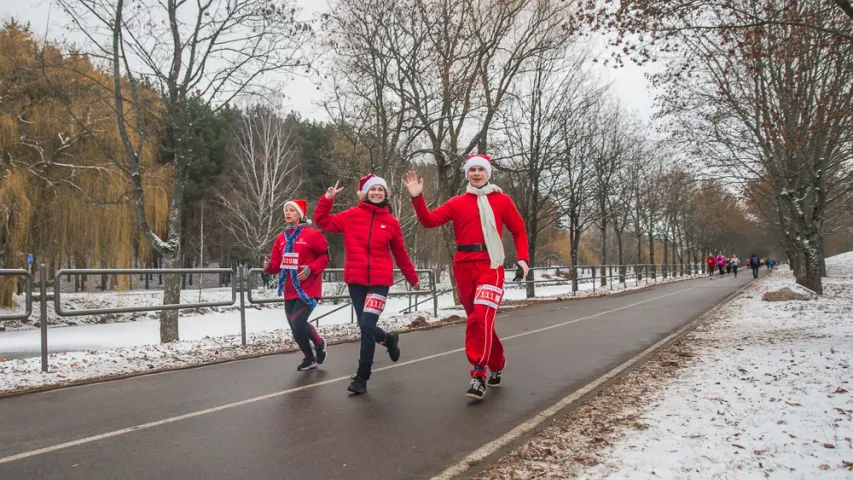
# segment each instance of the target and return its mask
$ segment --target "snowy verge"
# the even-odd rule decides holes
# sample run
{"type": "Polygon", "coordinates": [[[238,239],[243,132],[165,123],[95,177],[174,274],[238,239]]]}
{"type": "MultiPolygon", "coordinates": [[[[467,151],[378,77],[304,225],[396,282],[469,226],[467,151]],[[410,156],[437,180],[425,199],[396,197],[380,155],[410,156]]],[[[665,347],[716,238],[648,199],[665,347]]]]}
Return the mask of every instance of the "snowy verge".
{"type": "Polygon", "coordinates": [[[853,260],[850,255],[827,260],[832,276],[824,281],[825,295],[812,301],[762,302],[763,293],[793,286],[793,278],[786,266],[747,287],[741,294],[700,320],[695,330],[543,430],[476,476],[479,480],[553,478],[615,479],[808,478],[830,479],[853,478],[853,386],[850,366],[853,359],[853,260]]]}
{"type": "MultiPolygon", "coordinates": [[[[0,359],[0,396],[54,386],[61,386],[189,367],[297,350],[289,329],[275,329],[270,331],[250,332],[247,336],[247,346],[242,347],[240,335],[206,336],[198,340],[100,350],[90,350],[48,354],[48,372],[41,372],[41,361],[39,357],[20,359],[0,359]]],[[[465,320],[465,312],[460,309],[449,308],[439,310],[438,318],[424,311],[381,318],[379,324],[383,329],[402,332],[457,323],[465,320]]],[[[507,310],[549,302],[611,295],[667,283],[689,280],[696,277],[678,277],[660,281],[656,284],[616,287],[612,290],[590,290],[524,300],[518,299],[508,300],[501,310],[507,310]]],[[[318,333],[331,344],[360,340],[357,324],[339,323],[318,326],[318,333]]]]}
{"type": "MultiPolygon", "coordinates": [[[[48,355],[49,372],[41,372],[41,358],[7,360],[0,358],[0,396],[51,386],[61,386],[106,379],[189,367],[298,350],[289,330],[278,330],[247,335],[247,345],[243,348],[240,335],[209,337],[196,341],[185,341],[140,347],[117,348],[108,350],[58,353],[48,355]]],[[[420,312],[380,319],[379,325],[384,329],[403,332],[453,323],[464,320],[464,310],[444,310],[440,319],[426,313],[420,312]]],[[[331,345],[359,339],[359,330],[356,324],[338,324],[318,327],[318,333],[331,345]]]]}

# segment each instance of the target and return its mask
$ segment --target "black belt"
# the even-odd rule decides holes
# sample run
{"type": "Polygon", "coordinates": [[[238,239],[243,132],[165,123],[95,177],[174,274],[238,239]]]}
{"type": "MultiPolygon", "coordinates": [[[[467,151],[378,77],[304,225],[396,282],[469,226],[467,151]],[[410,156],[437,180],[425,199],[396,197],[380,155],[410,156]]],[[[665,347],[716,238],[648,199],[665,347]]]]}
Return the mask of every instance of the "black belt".
{"type": "Polygon", "coordinates": [[[484,252],[488,250],[486,244],[464,244],[460,245],[457,243],[456,248],[458,252],[484,252]]]}

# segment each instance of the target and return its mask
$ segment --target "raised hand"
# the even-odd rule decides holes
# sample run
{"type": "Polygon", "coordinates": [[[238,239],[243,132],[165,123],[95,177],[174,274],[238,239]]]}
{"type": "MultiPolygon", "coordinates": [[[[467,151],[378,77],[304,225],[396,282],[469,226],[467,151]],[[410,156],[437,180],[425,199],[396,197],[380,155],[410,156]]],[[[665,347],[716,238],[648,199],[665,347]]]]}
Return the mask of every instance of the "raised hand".
{"type": "Polygon", "coordinates": [[[423,178],[418,179],[417,173],[413,170],[409,170],[402,180],[403,185],[408,191],[411,197],[416,197],[420,196],[423,192],[423,187],[424,183],[423,178]]]}
{"type": "Polygon", "coordinates": [[[304,281],[310,277],[311,273],[311,269],[307,266],[303,266],[299,272],[297,276],[297,278],[300,282],[304,281]]]}
{"type": "Polygon", "coordinates": [[[326,192],[325,197],[328,199],[333,199],[337,194],[343,190],[343,188],[338,188],[339,186],[339,181],[337,181],[334,187],[329,187],[326,192]]]}

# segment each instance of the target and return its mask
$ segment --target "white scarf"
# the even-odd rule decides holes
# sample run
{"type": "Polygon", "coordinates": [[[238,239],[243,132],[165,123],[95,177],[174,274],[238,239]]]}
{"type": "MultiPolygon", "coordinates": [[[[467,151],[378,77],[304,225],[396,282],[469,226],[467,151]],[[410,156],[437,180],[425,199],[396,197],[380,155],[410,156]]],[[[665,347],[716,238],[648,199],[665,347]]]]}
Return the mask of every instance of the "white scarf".
{"type": "Polygon", "coordinates": [[[487,184],[481,188],[474,187],[469,183],[466,188],[466,192],[477,195],[478,207],[481,224],[485,242],[488,251],[492,270],[502,266],[505,258],[502,241],[499,234],[494,213],[487,197],[490,193],[502,193],[502,189],[492,184],[487,184]]]}

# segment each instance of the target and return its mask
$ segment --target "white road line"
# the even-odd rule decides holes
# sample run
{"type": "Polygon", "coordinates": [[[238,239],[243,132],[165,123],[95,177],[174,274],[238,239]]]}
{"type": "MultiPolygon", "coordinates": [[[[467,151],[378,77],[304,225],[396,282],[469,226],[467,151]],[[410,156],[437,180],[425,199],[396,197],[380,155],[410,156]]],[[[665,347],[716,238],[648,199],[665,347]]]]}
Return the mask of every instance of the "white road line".
{"type": "MultiPolygon", "coordinates": [[[[54,445],[10,456],[0,458],[0,465],[77,446],[142,430],[150,429],[155,427],[254,403],[321,386],[349,379],[349,375],[335,378],[303,386],[272,393],[202,410],[130,427],[54,445]]],[[[503,338],[501,340],[508,340],[542,332],[623,310],[690,290],[701,285],[696,285],[691,287],[655,297],[628,305],[585,317],[503,338]]],[[[412,360],[398,363],[376,369],[374,372],[382,371],[418,363],[464,351],[464,347],[412,360]]],[[[509,433],[508,435],[528,424],[529,420],[509,433]]],[[[489,444],[496,444],[500,439],[489,444]]],[[[482,451],[483,447],[475,453],[482,451]]]]}

